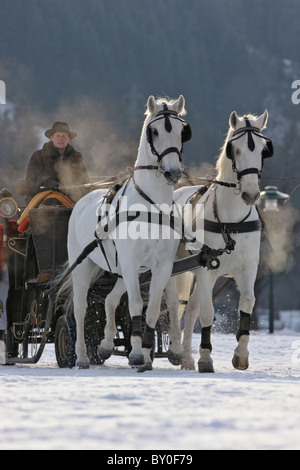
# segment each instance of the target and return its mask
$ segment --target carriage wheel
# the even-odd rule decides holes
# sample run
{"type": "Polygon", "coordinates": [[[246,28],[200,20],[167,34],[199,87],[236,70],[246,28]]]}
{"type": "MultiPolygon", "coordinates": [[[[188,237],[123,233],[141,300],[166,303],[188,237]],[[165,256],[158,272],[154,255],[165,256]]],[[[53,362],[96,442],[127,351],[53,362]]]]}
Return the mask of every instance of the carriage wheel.
{"type": "Polygon", "coordinates": [[[58,320],[56,324],[55,335],[55,351],[57,363],[60,368],[71,368],[75,366],[76,362],[75,346],[76,338],[76,325],[74,317],[66,315],[62,315],[58,320]]]}

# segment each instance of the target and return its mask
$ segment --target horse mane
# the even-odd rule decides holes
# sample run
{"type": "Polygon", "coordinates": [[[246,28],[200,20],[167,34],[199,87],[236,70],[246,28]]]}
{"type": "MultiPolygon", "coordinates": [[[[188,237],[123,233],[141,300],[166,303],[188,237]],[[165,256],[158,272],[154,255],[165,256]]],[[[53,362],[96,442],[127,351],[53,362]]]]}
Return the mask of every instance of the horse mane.
{"type": "MultiPolygon", "coordinates": [[[[217,173],[216,178],[218,179],[222,179],[226,174],[229,165],[231,170],[231,164],[228,159],[226,155],[226,148],[228,141],[232,138],[232,134],[234,130],[231,126],[230,126],[226,137],[223,145],[220,149],[220,153],[218,157],[217,156],[216,166],[215,168],[217,173]]],[[[257,118],[257,115],[249,114],[245,115],[244,116],[244,117],[249,119],[249,121],[254,120],[254,122],[257,118]]]]}

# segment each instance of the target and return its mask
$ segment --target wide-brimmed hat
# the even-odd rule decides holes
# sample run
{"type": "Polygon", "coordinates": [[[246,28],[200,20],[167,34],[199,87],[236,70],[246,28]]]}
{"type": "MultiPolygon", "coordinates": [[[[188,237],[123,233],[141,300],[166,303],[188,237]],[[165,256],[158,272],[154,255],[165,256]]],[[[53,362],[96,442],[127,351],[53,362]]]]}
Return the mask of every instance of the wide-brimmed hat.
{"type": "Polygon", "coordinates": [[[65,132],[69,135],[71,139],[75,138],[77,135],[77,133],[70,130],[69,126],[67,122],[57,121],[52,125],[52,128],[45,131],[44,135],[48,138],[52,138],[50,137],[56,132],[65,132]]]}

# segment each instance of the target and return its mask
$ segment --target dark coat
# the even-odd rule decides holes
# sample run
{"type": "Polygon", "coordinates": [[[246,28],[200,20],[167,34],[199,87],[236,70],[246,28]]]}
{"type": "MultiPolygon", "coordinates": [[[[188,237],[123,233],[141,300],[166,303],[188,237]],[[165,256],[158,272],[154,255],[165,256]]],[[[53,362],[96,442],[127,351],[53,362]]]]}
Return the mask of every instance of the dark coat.
{"type": "Polygon", "coordinates": [[[48,189],[52,189],[53,181],[58,182],[62,192],[71,198],[75,202],[88,191],[83,188],[70,188],[70,186],[81,185],[89,182],[89,179],[86,168],[83,162],[81,153],[75,150],[69,143],[63,155],[62,156],[51,141],[44,144],[43,148],[34,152],[31,156],[27,165],[25,181],[27,195],[30,199],[39,192],[48,189]]]}

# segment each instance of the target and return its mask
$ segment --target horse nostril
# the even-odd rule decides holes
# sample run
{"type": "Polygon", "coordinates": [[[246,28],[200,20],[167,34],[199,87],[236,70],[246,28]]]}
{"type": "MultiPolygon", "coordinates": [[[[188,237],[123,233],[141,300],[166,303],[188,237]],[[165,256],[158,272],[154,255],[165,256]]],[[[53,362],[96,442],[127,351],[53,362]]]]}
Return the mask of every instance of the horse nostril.
{"type": "Polygon", "coordinates": [[[164,171],[164,176],[167,180],[169,182],[173,184],[176,184],[180,178],[182,174],[182,171],[180,170],[176,170],[171,172],[169,171],[164,171]]]}
{"type": "Polygon", "coordinates": [[[176,177],[176,182],[178,182],[182,175],[182,170],[178,170],[178,171],[174,173],[175,179],[176,177]]]}
{"type": "Polygon", "coordinates": [[[245,203],[248,204],[250,203],[250,199],[251,199],[248,193],[244,191],[241,196],[245,203]]]}
{"type": "Polygon", "coordinates": [[[260,196],[260,192],[257,192],[253,197],[248,193],[245,191],[244,191],[241,196],[244,201],[247,205],[253,204],[258,200],[260,196]]]}

